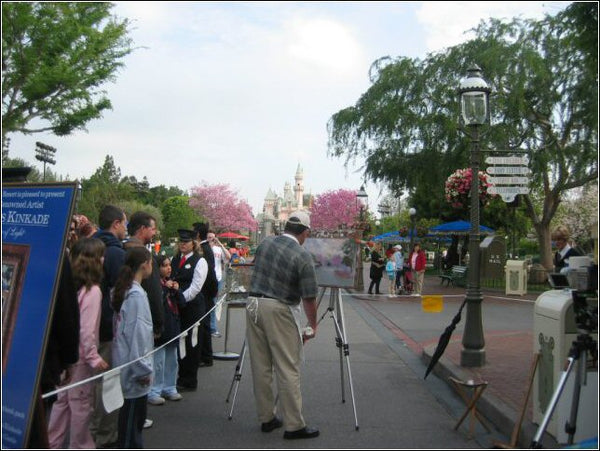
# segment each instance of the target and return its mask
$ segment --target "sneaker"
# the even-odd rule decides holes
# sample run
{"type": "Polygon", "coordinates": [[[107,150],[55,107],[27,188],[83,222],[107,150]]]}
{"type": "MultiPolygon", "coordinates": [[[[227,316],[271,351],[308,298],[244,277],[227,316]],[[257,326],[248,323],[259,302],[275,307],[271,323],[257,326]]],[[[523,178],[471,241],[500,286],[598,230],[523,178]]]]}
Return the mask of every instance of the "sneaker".
{"type": "Polygon", "coordinates": [[[153,420],[149,419],[146,418],[144,421],[143,428],[146,429],[151,428],[153,424],[153,420]]]}
{"type": "Polygon", "coordinates": [[[173,401],[178,401],[184,398],[183,397],[180,393],[175,392],[177,393],[168,394],[164,395],[164,397],[166,400],[173,401]]]}
{"type": "Polygon", "coordinates": [[[219,338],[222,336],[220,332],[216,331],[217,332],[213,332],[212,335],[211,333],[212,337],[219,338]]]}
{"type": "Polygon", "coordinates": [[[148,398],[148,403],[152,405],[157,406],[165,404],[165,398],[161,397],[162,396],[158,396],[156,397],[148,398]]]}

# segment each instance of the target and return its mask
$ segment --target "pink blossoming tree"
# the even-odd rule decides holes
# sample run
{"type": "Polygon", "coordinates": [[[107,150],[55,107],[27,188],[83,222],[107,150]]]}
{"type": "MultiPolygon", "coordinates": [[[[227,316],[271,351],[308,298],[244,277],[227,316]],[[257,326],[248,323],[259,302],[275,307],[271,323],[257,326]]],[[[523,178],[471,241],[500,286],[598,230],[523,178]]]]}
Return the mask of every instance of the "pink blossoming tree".
{"type": "Polygon", "coordinates": [[[191,189],[191,194],[189,204],[199,215],[205,218],[210,224],[210,228],[216,232],[232,231],[237,232],[244,230],[253,231],[257,229],[257,222],[252,213],[252,209],[246,201],[239,198],[237,193],[227,184],[217,184],[211,185],[203,181],[202,184],[191,189]]]}
{"type": "Polygon", "coordinates": [[[356,202],[356,190],[350,190],[340,189],[326,192],[316,196],[310,209],[311,217],[311,226],[313,230],[330,231],[335,231],[344,226],[350,228],[356,222],[359,212],[356,202]]]}

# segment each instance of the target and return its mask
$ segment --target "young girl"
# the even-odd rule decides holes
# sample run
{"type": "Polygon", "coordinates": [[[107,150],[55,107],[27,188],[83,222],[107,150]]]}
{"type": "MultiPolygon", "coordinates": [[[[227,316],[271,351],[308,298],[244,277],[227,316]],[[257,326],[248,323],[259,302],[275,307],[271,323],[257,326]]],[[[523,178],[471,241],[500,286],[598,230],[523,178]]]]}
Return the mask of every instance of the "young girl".
{"type": "MultiPolygon", "coordinates": [[[[176,384],[178,369],[177,349],[178,341],[176,340],[156,351],[154,355],[154,382],[148,397],[148,403],[155,405],[163,404],[165,400],[176,401],[182,399],[182,395],[177,392],[176,384]]],[[[170,279],[172,270],[170,258],[165,255],[159,255],[157,258],[163,291],[164,323],[164,329],[162,335],[155,342],[155,346],[159,347],[170,341],[180,333],[179,306],[185,305],[185,299],[177,282],[170,279]]]]}
{"type": "Polygon", "coordinates": [[[390,297],[394,295],[395,293],[395,267],[394,256],[392,253],[388,258],[388,260],[386,264],[386,272],[388,277],[389,283],[389,295],[390,297]]]}
{"type": "Polygon", "coordinates": [[[112,346],[113,366],[119,366],[135,361],[135,362],[121,369],[120,377],[124,403],[119,412],[118,429],[118,444],[120,448],[143,448],[142,432],[147,410],[147,396],[152,382],[153,364],[152,356],[137,360],[153,350],[153,326],[148,297],[139,283],[152,274],[152,255],[145,247],[134,247],[127,250],[124,264],[121,269],[112,294],[112,306],[115,312],[113,319],[114,336],[112,346]]]}
{"type": "MultiPolygon", "coordinates": [[[[102,295],[100,285],[103,274],[103,258],[105,247],[101,240],[92,238],[81,238],[73,243],[70,256],[75,287],[78,291],[78,299],[80,314],[79,360],[70,370],[71,384],[92,377],[95,371],[108,369],[109,365],[99,356],[97,348],[102,295]]],[[[95,444],[89,429],[89,425],[93,409],[94,394],[94,384],[86,383],[59,394],[51,412],[48,429],[49,444],[51,448],[95,448],[95,444]],[[69,443],[65,442],[68,433],[69,443]]]]}

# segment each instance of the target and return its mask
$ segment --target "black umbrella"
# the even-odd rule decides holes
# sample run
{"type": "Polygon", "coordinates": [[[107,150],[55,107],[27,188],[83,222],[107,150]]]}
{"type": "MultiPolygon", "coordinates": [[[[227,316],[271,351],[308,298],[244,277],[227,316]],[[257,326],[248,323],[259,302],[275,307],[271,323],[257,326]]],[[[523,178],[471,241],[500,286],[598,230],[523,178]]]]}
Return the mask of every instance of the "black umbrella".
{"type": "Polygon", "coordinates": [[[432,356],[425,374],[424,379],[426,378],[440,358],[444,352],[448,344],[452,334],[456,326],[461,319],[461,314],[462,310],[466,303],[466,297],[461,305],[458,312],[452,320],[451,324],[448,326],[446,328],[440,337],[438,344],[432,356]]]}

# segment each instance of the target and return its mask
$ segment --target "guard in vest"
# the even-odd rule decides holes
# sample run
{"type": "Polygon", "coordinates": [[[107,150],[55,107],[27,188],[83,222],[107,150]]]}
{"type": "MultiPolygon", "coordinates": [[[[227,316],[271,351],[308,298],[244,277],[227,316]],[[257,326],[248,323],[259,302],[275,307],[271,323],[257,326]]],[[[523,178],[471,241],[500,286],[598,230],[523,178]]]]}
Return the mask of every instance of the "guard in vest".
{"type": "Polygon", "coordinates": [[[179,240],[178,245],[178,251],[172,261],[172,279],[178,282],[187,304],[180,308],[181,330],[188,332],[185,342],[186,355],[179,359],[179,372],[177,387],[179,391],[193,391],[197,389],[197,371],[199,367],[202,342],[202,334],[198,334],[198,343],[192,347],[192,327],[201,327],[199,321],[205,310],[205,302],[201,291],[208,275],[208,265],[194,239],[197,234],[192,230],[178,229],[179,240]]]}

